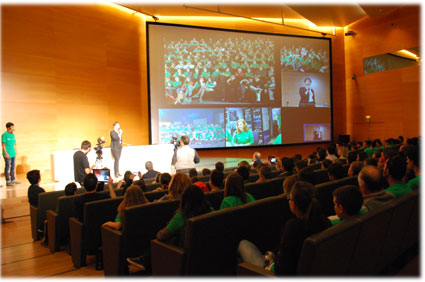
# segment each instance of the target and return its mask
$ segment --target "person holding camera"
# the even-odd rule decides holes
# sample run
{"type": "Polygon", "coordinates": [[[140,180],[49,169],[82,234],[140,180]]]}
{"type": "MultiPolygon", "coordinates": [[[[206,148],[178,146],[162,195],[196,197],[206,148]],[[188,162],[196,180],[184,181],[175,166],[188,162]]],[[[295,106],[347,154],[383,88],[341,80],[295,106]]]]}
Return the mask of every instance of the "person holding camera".
{"type": "Polygon", "coordinates": [[[96,163],[95,163],[90,167],[88,160],[87,155],[91,150],[91,142],[86,140],[82,142],[80,150],[74,153],[73,157],[74,163],[74,180],[79,183],[83,186],[84,177],[91,172],[91,170],[95,167],[96,163]]]}
{"type": "Polygon", "coordinates": [[[190,169],[195,168],[195,164],[201,162],[197,151],[189,146],[190,140],[189,136],[181,136],[179,142],[180,146],[175,149],[174,154],[172,160],[172,165],[174,165],[177,172],[188,173],[190,169]]]}
{"type": "Polygon", "coordinates": [[[120,126],[119,122],[114,122],[113,127],[114,125],[114,129],[110,132],[111,142],[111,151],[114,161],[114,168],[115,176],[116,178],[122,176],[119,172],[119,160],[121,155],[122,147],[122,134],[123,132],[120,126]]]}

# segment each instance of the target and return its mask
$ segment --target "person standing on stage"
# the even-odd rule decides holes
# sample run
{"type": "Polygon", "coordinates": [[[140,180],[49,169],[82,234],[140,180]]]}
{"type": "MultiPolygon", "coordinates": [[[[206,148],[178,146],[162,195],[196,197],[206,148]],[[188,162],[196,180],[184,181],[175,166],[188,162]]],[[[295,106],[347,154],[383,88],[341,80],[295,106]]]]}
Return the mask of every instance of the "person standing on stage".
{"type": "Polygon", "coordinates": [[[83,182],[86,175],[91,173],[91,170],[95,167],[96,163],[96,161],[90,168],[88,160],[87,155],[91,150],[91,143],[86,140],[82,142],[80,150],[74,153],[73,159],[74,161],[74,177],[75,181],[79,183],[83,186],[83,182]]]}
{"type": "Polygon", "coordinates": [[[188,173],[190,169],[195,168],[195,164],[200,162],[200,159],[198,154],[197,151],[189,146],[190,140],[191,139],[187,136],[181,136],[179,141],[180,143],[180,148],[177,148],[174,152],[174,154],[172,160],[172,165],[174,165],[175,166],[176,172],[187,173],[188,173]]]}
{"type": "Polygon", "coordinates": [[[111,149],[112,155],[114,159],[114,167],[115,177],[118,177],[122,175],[119,172],[119,160],[121,155],[122,147],[122,134],[123,132],[120,126],[119,122],[114,122],[113,127],[114,125],[114,129],[110,132],[111,142],[111,149]]]}
{"type": "Polygon", "coordinates": [[[15,171],[16,149],[16,141],[14,133],[14,124],[11,122],[7,122],[6,127],[7,131],[2,135],[2,150],[3,156],[5,160],[5,169],[4,173],[6,178],[6,185],[8,186],[21,183],[15,179],[15,171]]]}

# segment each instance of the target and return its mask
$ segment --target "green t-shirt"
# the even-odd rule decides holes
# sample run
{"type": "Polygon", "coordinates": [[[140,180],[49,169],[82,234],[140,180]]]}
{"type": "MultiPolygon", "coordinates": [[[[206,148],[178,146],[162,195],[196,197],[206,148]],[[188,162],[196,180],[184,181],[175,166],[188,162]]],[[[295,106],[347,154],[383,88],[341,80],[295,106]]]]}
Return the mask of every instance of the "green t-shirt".
{"type": "MultiPolygon", "coordinates": [[[[243,204],[241,199],[239,197],[233,196],[228,196],[223,199],[219,210],[231,207],[239,206],[243,204]]],[[[256,201],[255,200],[255,199],[251,194],[247,193],[245,193],[246,195],[246,201],[247,203],[256,201]]]]}
{"type": "Polygon", "coordinates": [[[407,184],[412,191],[419,189],[420,185],[420,175],[417,176],[409,181],[408,182],[407,184]]]}
{"type": "Polygon", "coordinates": [[[121,222],[122,224],[122,219],[119,214],[120,213],[118,213],[115,219],[115,222],[121,222]]]}
{"type": "MultiPolygon", "coordinates": [[[[14,133],[10,133],[6,131],[2,136],[2,143],[5,143],[6,145],[6,150],[9,155],[10,158],[12,158],[16,156],[15,147],[16,141],[14,133]]],[[[3,151],[3,157],[5,157],[5,153],[3,148],[2,153],[3,151]]]]}
{"type": "MultiPolygon", "coordinates": [[[[331,220],[330,221],[332,225],[333,226],[338,224],[344,221],[344,220],[337,218],[339,219],[335,219],[331,220]]],[[[367,212],[368,211],[364,208],[361,208],[359,212],[359,214],[363,214],[367,212]]]]}
{"type": "Polygon", "coordinates": [[[184,240],[185,236],[186,226],[187,219],[184,217],[182,212],[181,211],[174,215],[173,217],[170,221],[166,227],[169,231],[178,236],[178,242],[177,242],[179,247],[184,247],[184,240]]]}
{"type": "Polygon", "coordinates": [[[412,192],[412,190],[408,185],[403,182],[400,181],[393,184],[393,185],[386,189],[385,190],[393,194],[398,198],[402,197],[402,196],[412,192]]]}
{"type": "Polygon", "coordinates": [[[234,145],[237,144],[253,144],[254,142],[253,134],[251,130],[249,130],[245,132],[245,131],[238,134],[235,131],[235,133],[232,144],[234,145]]]}

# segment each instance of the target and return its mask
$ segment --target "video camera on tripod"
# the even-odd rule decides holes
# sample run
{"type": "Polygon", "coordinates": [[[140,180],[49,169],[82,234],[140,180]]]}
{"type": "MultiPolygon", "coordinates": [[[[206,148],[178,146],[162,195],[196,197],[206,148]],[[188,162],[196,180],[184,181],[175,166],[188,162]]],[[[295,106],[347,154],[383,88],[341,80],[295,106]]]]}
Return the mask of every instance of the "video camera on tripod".
{"type": "Polygon", "coordinates": [[[96,147],[94,147],[95,152],[97,156],[96,159],[96,161],[100,161],[104,158],[102,157],[103,151],[102,152],[103,147],[104,142],[105,143],[103,135],[101,138],[100,136],[97,140],[98,144],[97,142],[96,147]]]}
{"type": "Polygon", "coordinates": [[[172,136],[172,138],[170,142],[170,144],[173,144],[174,146],[174,150],[177,150],[180,145],[180,141],[177,136],[172,136]]]}

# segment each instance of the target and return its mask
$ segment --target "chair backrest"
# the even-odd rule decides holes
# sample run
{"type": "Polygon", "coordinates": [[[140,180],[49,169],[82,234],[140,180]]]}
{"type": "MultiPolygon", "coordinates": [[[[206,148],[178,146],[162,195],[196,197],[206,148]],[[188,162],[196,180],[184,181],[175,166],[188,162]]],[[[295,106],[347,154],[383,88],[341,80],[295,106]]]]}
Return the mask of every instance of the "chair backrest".
{"type": "Polygon", "coordinates": [[[197,177],[199,181],[204,182],[208,182],[210,178],[210,175],[208,175],[202,176],[204,175],[200,175],[197,177]]]}
{"type": "Polygon", "coordinates": [[[314,184],[316,185],[321,183],[328,182],[329,180],[328,173],[327,169],[319,169],[314,171],[314,184]]]}
{"type": "Polygon", "coordinates": [[[117,210],[118,206],[122,201],[124,197],[116,197],[118,198],[107,199],[89,202],[85,203],[84,210],[84,219],[86,246],[86,250],[97,250],[101,245],[101,227],[105,222],[110,221],[114,221],[117,214],[117,210]]]}
{"type": "Polygon", "coordinates": [[[147,184],[145,187],[144,192],[149,192],[154,190],[159,187],[161,187],[161,184],[159,183],[150,183],[152,184],[147,184]]]}
{"type": "Polygon", "coordinates": [[[319,162],[320,163],[316,163],[314,164],[308,165],[308,167],[314,170],[318,170],[321,169],[321,163],[319,162]]]}
{"type": "Polygon", "coordinates": [[[57,233],[59,237],[60,242],[62,242],[66,241],[69,237],[69,228],[68,219],[74,216],[74,198],[79,196],[77,195],[73,196],[62,196],[57,199],[57,220],[56,225],[58,229],[57,233]]]}
{"type": "Polygon", "coordinates": [[[128,257],[132,257],[139,256],[145,252],[150,246],[150,241],[156,237],[157,232],[167,225],[177,209],[180,201],[175,199],[174,201],[165,201],[149,203],[143,205],[126,208],[124,212],[122,231],[123,247],[121,251],[128,257]]]}
{"type": "Polygon", "coordinates": [[[323,231],[306,238],[303,244],[297,268],[297,275],[302,276],[328,276],[345,275],[348,271],[352,256],[357,244],[358,235],[360,231],[359,219],[352,219],[331,227],[323,231]]]}
{"type": "Polygon", "coordinates": [[[258,180],[259,176],[258,174],[250,172],[250,175],[247,181],[248,182],[254,182],[258,180]]]}
{"type": "Polygon", "coordinates": [[[412,209],[409,217],[409,221],[404,239],[402,241],[401,248],[400,252],[403,252],[410,248],[413,245],[419,241],[419,215],[420,211],[419,204],[419,192],[420,188],[410,193],[412,197],[410,201],[411,201],[412,209]]]}
{"type": "Polygon", "coordinates": [[[333,196],[333,191],[337,188],[346,185],[354,185],[358,186],[358,182],[357,177],[344,177],[346,178],[339,179],[334,181],[322,183],[314,186],[315,194],[316,198],[319,200],[323,214],[326,216],[334,215],[335,213],[334,209],[333,196]]]}
{"type": "Polygon", "coordinates": [[[245,185],[245,191],[249,193],[257,200],[262,199],[267,197],[279,195],[283,193],[283,190],[282,185],[285,178],[283,177],[278,177],[280,178],[276,178],[260,183],[249,183],[245,185]]]}
{"type": "Polygon", "coordinates": [[[157,200],[166,194],[168,193],[165,191],[160,191],[158,192],[148,192],[144,193],[145,196],[149,202],[153,202],[153,201],[157,200]]]}
{"type": "Polygon", "coordinates": [[[221,191],[217,191],[208,193],[205,194],[205,197],[214,209],[215,210],[219,210],[221,205],[221,203],[224,197],[224,190],[219,190],[221,191]]]}
{"type": "Polygon", "coordinates": [[[59,191],[45,192],[38,194],[38,211],[37,222],[37,226],[42,226],[44,221],[46,218],[46,211],[50,209],[51,210],[55,210],[57,205],[57,199],[60,197],[65,195],[64,190],[59,191]]]}

